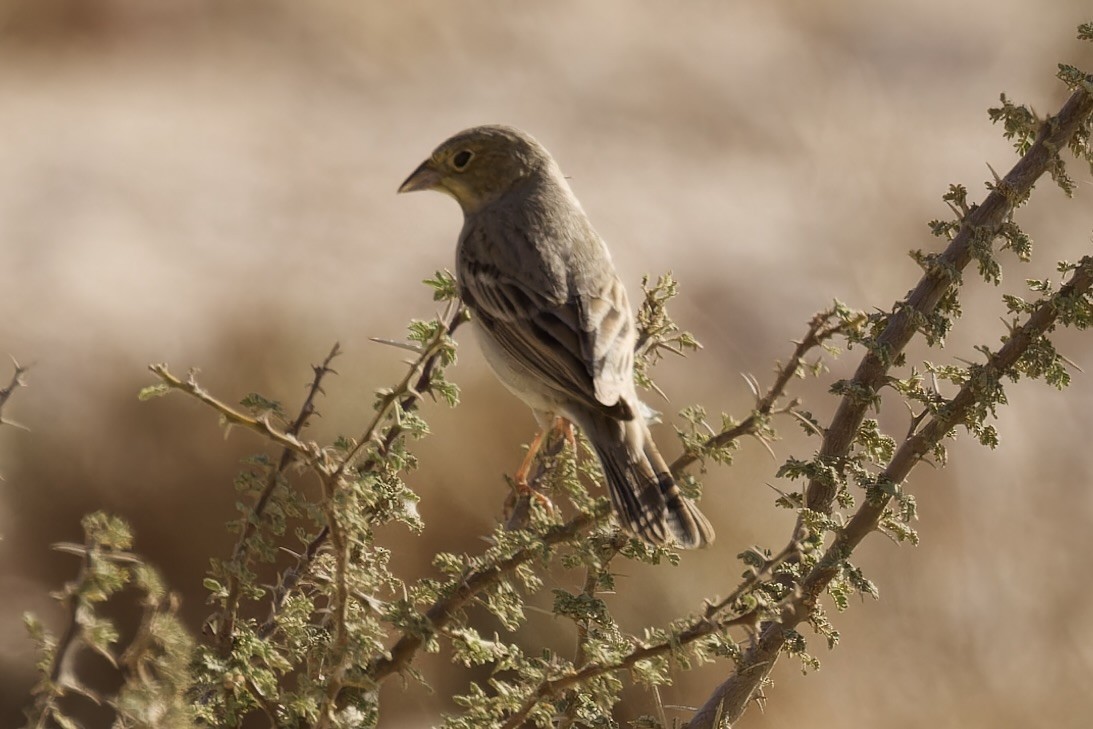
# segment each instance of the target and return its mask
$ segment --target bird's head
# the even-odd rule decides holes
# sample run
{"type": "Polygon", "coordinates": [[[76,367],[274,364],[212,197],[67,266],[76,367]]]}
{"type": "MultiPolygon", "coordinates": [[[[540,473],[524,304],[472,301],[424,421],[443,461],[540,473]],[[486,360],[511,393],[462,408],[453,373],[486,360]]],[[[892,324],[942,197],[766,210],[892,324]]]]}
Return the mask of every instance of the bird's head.
{"type": "Polygon", "coordinates": [[[456,134],[441,144],[400,186],[399,193],[423,190],[434,190],[446,193],[455,198],[466,214],[475,212],[517,186],[524,180],[549,169],[553,162],[548,152],[531,136],[513,127],[497,125],[489,125],[471,128],[456,134]]]}

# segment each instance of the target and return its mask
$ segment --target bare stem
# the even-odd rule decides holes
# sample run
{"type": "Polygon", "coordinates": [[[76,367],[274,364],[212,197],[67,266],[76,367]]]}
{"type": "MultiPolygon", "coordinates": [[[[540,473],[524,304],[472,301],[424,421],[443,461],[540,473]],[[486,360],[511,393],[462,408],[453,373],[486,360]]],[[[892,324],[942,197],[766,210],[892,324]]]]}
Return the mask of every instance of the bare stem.
{"type": "Polygon", "coordinates": [[[318,448],[315,444],[305,444],[294,435],[271,425],[267,418],[254,418],[239,411],[214,397],[198,384],[192,372],[184,382],[171,373],[166,364],[151,364],[148,369],[170,388],[179,390],[199,400],[219,413],[227,424],[241,426],[258,433],[274,443],[294,452],[310,464],[318,463],[320,456],[318,448]]]}

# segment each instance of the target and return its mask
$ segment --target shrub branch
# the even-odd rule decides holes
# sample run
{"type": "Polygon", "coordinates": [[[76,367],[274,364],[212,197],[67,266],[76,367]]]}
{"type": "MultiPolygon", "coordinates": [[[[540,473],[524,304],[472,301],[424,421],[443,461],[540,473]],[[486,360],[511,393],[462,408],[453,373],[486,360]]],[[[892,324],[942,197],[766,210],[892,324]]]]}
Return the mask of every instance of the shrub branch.
{"type": "MultiPolygon", "coordinates": [[[[742,715],[749,701],[771,670],[785,642],[787,632],[808,618],[821,595],[836,576],[841,566],[865,537],[877,528],[893,494],[875,494],[863,503],[803,580],[799,589],[782,606],[778,620],[766,624],[760,637],[744,655],[732,676],[719,686],[687,725],[687,729],[714,729],[716,720],[734,722],[742,715]]],[[[1093,257],[1084,257],[1069,282],[1054,295],[1040,303],[1023,325],[1013,330],[1003,346],[990,357],[977,376],[966,382],[952,399],[918,431],[904,440],[878,479],[878,483],[902,484],[915,465],[955,427],[966,422],[975,406],[985,399],[984,383],[996,381],[1009,372],[1031,343],[1051,329],[1068,300],[1088,295],[1093,284],[1093,257]]]]}
{"type": "MultiPolygon", "coordinates": [[[[898,304],[875,343],[864,356],[851,382],[857,391],[875,394],[884,383],[891,366],[916,332],[918,318],[933,311],[945,294],[959,282],[960,273],[972,259],[974,237],[988,234],[992,240],[1015,207],[1028,196],[1036,180],[1056,166],[1059,150],[1065,149],[1093,112],[1093,92],[1080,88],[1071,95],[1056,116],[1044,121],[1031,147],[1002,180],[997,183],[982,205],[967,211],[954,238],[903,301],[898,304]]],[[[807,618],[820,595],[835,576],[839,565],[866,535],[877,526],[884,507],[867,501],[836,538],[821,560],[806,577],[800,595],[784,607],[780,620],[767,624],[761,636],[744,655],[733,674],[717,688],[688,724],[687,729],[712,729],[717,721],[736,722],[771,670],[785,642],[787,631],[807,618]]],[[[859,395],[844,395],[829,427],[825,430],[820,452],[821,461],[834,462],[847,455],[872,400],[859,395]]],[[[920,451],[908,462],[907,457],[934,438],[939,442],[949,428],[937,433],[936,419],[915,435],[911,435],[897,453],[906,470],[888,483],[899,484],[925,451],[920,451]]],[[[816,512],[829,514],[837,491],[833,484],[813,478],[807,486],[805,506],[816,512]]],[[[1083,285],[1086,277],[1078,271],[1068,285],[1073,292],[1083,285]]],[[[1055,310],[1046,304],[1036,315],[1051,318],[1044,325],[1054,321],[1055,310]]],[[[799,541],[808,534],[800,518],[792,541],[799,541]]],[[[1003,350],[1013,354],[1021,339],[1014,335],[1003,350]]],[[[1039,325],[1041,321],[1030,318],[1025,327],[1039,325]]],[[[975,398],[961,390],[962,396],[975,398]]],[[[881,500],[887,505],[890,495],[881,500]]]]}
{"type": "Polygon", "coordinates": [[[0,389],[0,425],[10,425],[16,427],[25,429],[25,427],[15,422],[5,419],[3,415],[3,410],[8,401],[16,389],[26,386],[25,374],[29,368],[22,366],[12,357],[13,373],[8,385],[0,389]]]}
{"type": "MultiPolygon", "coordinates": [[[[244,563],[249,560],[253,537],[264,516],[266,508],[285,471],[297,458],[297,451],[284,447],[276,467],[269,469],[263,490],[256,501],[249,518],[245,520],[231,557],[227,589],[228,593],[220,617],[217,639],[222,656],[230,653],[233,633],[241,594],[239,574],[244,563]]],[[[336,373],[331,367],[332,362],[341,352],[339,344],[335,343],[320,365],[312,365],[314,375],[306,396],[295,418],[286,431],[286,435],[297,438],[315,412],[315,399],[322,390],[322,380],[327,374],[336,373]]]]}
{"type": "MultiPolygon", "coordinates": [[[[1080,89],[1072,94],[1056,116],[1045,121],[1031,147],[979,206],[968,212],[951,242],[924,274],[914,289],[896,307],[875,344],[864,356],[852,380],[855,391],[875,394],[885,382],[889,369],[917,331],[917,319],[932,312],[948,291],[959,282],[960,274],[972,259],[972,247],[978,236],[987,235],[993,240],[1016,206],[1027,198],[1035,181],[1055,166],[1060,150],[1065,149],[1076,132],[1093,112],[1093,93],[1080,89]]],[[[847,454],[871,404],[869,398],[844,396],[825,434],[820,451],[821,459],[830,462],[839,460],[847,454]]],[[[812,479],[807,488],[806,505],[809,509],[826,514],[830,512],[836,493],[832,483],[812,479]]]]}

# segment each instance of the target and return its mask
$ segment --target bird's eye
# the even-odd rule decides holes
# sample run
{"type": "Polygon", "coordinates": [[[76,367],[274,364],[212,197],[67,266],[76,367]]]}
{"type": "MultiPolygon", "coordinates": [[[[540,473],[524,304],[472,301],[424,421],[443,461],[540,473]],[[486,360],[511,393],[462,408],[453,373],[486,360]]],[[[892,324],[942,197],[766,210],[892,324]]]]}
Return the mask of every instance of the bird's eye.
{"type": "Polygon", "coordinates": [[[473,156],[472,152],[468,150],[463,150],[455,154],[451,161],[456,170],[462,170],[466,168],[473,156]]]}

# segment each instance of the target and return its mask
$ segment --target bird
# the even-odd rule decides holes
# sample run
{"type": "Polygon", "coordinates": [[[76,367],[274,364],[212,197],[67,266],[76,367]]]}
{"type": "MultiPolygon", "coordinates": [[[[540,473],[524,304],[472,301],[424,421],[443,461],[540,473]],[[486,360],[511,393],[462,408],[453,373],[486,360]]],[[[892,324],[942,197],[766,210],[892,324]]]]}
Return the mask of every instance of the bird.
{"type": "Polygon", "coordinates": [[[515,479],[524,479],[545,430],[559,417],[576,425],[588,439],[601,465],[614,510],[623,529],[650,544],[698,548],[713,542],[714,529],[692,501],[683,495],[652,438],[634,383],[634,352],[638,334],[633,311],[606,244],[596,232],[555,160],[541,143],[525,132],[507,125],[483,125],[461,131],[440,144],[401,184],[398,193],[431,190],[451,195],[461,207],[465,219],[456,246],[456,281],[460,298],[470,310],[484,357],[502,384],[531,408],[540,428],[515,479]]]}

